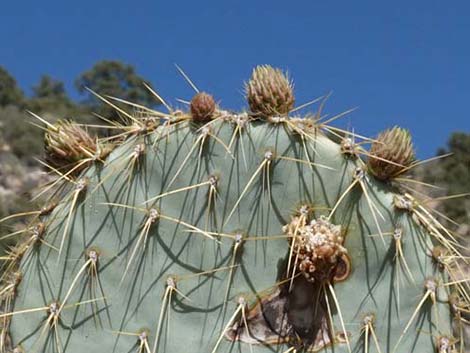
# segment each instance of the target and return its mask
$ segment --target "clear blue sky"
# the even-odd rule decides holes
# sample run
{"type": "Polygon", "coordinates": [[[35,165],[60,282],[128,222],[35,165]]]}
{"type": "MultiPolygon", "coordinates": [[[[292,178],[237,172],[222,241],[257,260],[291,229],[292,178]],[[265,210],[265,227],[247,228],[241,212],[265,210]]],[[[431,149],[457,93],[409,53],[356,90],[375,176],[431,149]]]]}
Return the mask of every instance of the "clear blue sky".
{"type": "Polygon", "coordinates": [[[173,63],[183,67],[199,87],[212,93],[228,108],[237,109],[244,106],[243,83],[249,76],[253,65],[268,63],[288,70],[295,81],[296,97],[299,104],[333,90],[326,108],[327,113],[334,114],[356,106],[360,109],[338,124],[344,127],[354,127],[357,132],[372,135],[395,123],[411,129],[419,155],[423,158],[433,156],[437,148],[445,143],[450,132],[457,130],[470,131],[470,0],[434,1],[430,0],[396,1],[318,1],[314,0],[268,1],[251,0],[185,1],[53,0],[31,1],[2,1],[0,16],[0,61],[17,79],[26,92],[44,72],[64,81],[70,94],[74,97],[73,79],[100,59],[119,59],[134,65],[166,98],[190,98],[191,91],[177,74],[173,63]]]}

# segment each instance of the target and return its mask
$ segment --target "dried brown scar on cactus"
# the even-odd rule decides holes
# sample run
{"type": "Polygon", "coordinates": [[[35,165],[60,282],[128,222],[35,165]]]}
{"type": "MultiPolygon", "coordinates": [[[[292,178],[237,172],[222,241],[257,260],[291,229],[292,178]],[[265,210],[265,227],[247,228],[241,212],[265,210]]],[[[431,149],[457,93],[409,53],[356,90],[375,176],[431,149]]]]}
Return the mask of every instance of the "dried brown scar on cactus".
{"type": "Polygon", "coordinates": [[[241,317],[231,325],[226,331],[225,337],[231,341],[238,341],[252,345],[277,345],[288,343],[296,349],[305,349],[309,352],[316,352],[332,344],[347,343],[343,332],[332,333],[329,326],[328,315],[324,297],[320,295],[324,288],[315,285],[302,277],[295,281],[293,289],[289,292],[288,284],[282,284],[270,293],[260,297],[252,307],[248,308],[248,304],[244,301],[245,309],[245,317],[241,317]],[[320,298],[320,306],[317,302],[316,298],[320,298]]]}
{"type": "Polygon", "coordinates": [[[351,349],[340,306],[333,287],[333,283],[337,281],[343,281],[348,277],[351,270],[351,265],[346,248],[343,247],[344,239],[340,226],[330,223],[329,219],[323,216],[317,219],[310,219],[308,210],[301,208],[300,216],[293,217],[291,222],[282,229],[291,238],[289,264],[293,261],[293,270],[291,275],[289,265],[287,269],[288,279],[290,275],[290,290],[294,290],[293,286],[296,270],[300,272],[307,281],[313,283],[320,296],[323,297],[331,327],[333,327],[332,311],[330,303],[331,298],[338,313],[342,328],[342,335],[351,353],[351,349]]]}
{"type": "Polygon", "coordinates": [[[351,266],[347,251],[342,245],[344,241],[341,231],[341,227],[330,223],[325,217],[310,220],[308,209],[303,206],[299,215],[292,218],[291,222],[285,226],[283,230],[290,242],[293,267],[292,275],[288,269],[287,279],[270,294],[260,297],[252,308],[245,308],[245,317],[234,323],[226,333],[226,337],[233,341],[237,340],[251,344],[275,344],[288,343],[296,347],[303,347],[311,351],[315,351],[335,343],[349,343],[343,322],[343,331],[337,332],[330,328],[332,324],[330,300],[338,304],[331,284],[346,279],[350,272],[351,266]]]}

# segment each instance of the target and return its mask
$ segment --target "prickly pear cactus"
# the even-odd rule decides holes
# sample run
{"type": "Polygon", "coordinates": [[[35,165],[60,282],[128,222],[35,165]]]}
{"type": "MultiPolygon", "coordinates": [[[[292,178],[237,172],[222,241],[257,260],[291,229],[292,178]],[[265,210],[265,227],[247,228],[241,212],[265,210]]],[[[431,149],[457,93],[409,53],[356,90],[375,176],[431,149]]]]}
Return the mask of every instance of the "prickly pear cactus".
{"type": "Polygon", "coordinates": [[[115,136],[97,140],[86,136],[84,129],[66,124],[48,127],[46,153],[52,169],[60,176],[48,189],[56,189],[54,201],[38,213],[23,233],[24,240],[11,250],[3,276],[2,349],[18,352],[143,352],[147,353],[224,352],[464,352],[463,325],[469,301],[459,242],[426,205],[427,199],[413,191],[419,183],[403,175],[417,164],[408,132],[397,127],[369,140],[333,127],[317,113],[306,117],[297,116],[291,82],[280,70],[263,66],[256,68],[246,87],[250,111],[237,113],[222,110],[208,93],[196,93],[187,111],[157,112],[128,102],[141,113],[131,114],[114,105],[112,98],[101,98],[117,109],[126,121],[115,136]],[[363,145],[372,143],[369,153],[363,145]]]}

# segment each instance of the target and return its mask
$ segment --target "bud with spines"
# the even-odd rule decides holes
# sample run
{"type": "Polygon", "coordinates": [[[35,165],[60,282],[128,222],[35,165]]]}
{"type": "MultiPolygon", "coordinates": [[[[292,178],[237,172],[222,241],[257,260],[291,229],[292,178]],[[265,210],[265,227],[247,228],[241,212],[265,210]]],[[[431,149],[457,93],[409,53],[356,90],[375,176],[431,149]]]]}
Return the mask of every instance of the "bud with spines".
{"type": "Polygon", "coordinates": [[[246,93],[251,112],[255,116],[263,118],[267,118],[277,116],[286,116],[293,109],[295,100],[293,93],[293,86],[287,75],[286,75],[279,69],[274,68],[268,65],[257,66],[253,71],[251,78],[246,85],[246,93]]]}
{"type": "Polygon", "coordinates": [[[396,126],[391,129],[386,130],[380,133],[376,139],[372,144],[368,161],[369,171],[377,178],[381,180],[389,180],[403,173],[408,169],[415,159],[415,154],[410,134],[408,130],[396,126]]]}
{"type": "Polygon", "coordinates": [[[45,149],[46,161],[50,166],[63,171],[68,171],[74,168],[74,175],[86,167],[85,163],[82,167],[77,167],[78,163],[86,159],[101,158],[111,151],[107,148],[102,149],[95,139],[88,132],[78,125],[71,121],[65,119],[63,120],[58,120],[54,125],[49,127],[45,133],[45,149]]]}
{"type": "Polygon", "coordinates": [[[192,99],[190,105],[191,114],[193,121],[203,123],[210,121],[213,117],[216,110],[216,103],[214,99],[210,94],[203,92],[198,92],[192,99]]]}

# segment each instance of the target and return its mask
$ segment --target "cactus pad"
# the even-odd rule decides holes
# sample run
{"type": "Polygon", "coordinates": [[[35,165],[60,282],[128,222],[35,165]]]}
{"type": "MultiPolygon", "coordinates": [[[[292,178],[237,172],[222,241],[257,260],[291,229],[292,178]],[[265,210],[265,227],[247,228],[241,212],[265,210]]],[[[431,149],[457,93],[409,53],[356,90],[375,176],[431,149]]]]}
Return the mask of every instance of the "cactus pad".
{"type": "Polygon", "coordinates": [[[3,279],[2,349],[20,352],[143,352],[147,353],[220,352],[340,352],[455,352],[462,341],[458,328],[469,301],[466,281],[458,281],[459,245],[451,232],[446,229],[404,181],[381,181],[372,174],[362,155],[371,154],[354,142],[358,137],[313,119],[289,116],[294,100],[289,80],[277,70],[263,67],[256,69],[247,88],[251,114],[215,110],[212,97],[196,96],[188,113],[146,111],[146,117],[133,117],[114,141],[116,146],[103,162],[93,159],[80,174],[64,177],[56,195],[58,202],[50,214],[39,214],[23,234],[24,240],[13,249],[3,279]]]}

